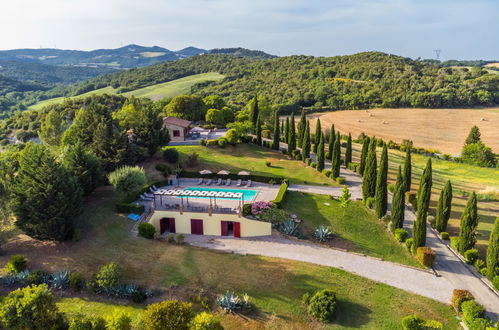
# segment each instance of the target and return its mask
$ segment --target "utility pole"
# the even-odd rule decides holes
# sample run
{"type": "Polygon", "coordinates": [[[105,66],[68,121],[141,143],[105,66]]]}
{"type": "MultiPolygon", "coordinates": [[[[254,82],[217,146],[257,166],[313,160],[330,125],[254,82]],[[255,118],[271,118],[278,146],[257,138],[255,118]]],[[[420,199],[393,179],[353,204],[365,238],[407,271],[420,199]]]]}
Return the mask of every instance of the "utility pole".
{"type": "Polygon", "coordinates": [[[435,49],[434,51],[436,55],[436,59],[439,60],[441,51],[441,49],[435,49]]]}

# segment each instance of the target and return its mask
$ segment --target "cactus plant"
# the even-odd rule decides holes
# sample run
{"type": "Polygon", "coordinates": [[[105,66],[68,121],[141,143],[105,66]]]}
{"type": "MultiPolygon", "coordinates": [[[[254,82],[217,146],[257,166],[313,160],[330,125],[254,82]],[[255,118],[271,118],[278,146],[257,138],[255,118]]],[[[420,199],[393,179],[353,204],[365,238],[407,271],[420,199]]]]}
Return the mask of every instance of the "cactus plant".
{"type": "Polygon", "coordinates": [[[333,234],[331,230],[327,227],[322,225],[315,229],[314,234],[315,239],[319,241],[320,242],[324,242],[333,238],[333,234]]]}
{"type": "Polygon", "coordinates": [[[69,280],[69,271],[62,271],[52,275],[51,286],[57,289],[66,289],[68,288],[70,283],[69,280]]]}
{"type": "Polygon", "coordinates": [[[286,235],[292,236],[297,234],[298,226],[292,219],[290,219],[280,224],[277,228],[280,232],[286,235]]]}
{"type": "Polygon", "coordinates": [[[244,294],[242,299],[237,295],[232,292],[226,292],[226,293],[218,296],[216,300],[216,304],[226,312],[233,313],[231,312],[239,311],[244,309],[248,309],[250,307],[249,298],[248,294],[244,294]]]}

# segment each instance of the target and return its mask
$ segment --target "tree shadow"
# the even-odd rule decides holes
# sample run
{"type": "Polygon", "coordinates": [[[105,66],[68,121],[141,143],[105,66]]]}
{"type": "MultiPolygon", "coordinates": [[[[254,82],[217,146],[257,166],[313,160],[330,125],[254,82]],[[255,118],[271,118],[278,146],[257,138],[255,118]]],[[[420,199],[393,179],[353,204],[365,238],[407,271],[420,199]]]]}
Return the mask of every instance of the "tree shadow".
{"type": "Polygon", "coordinates": [[[367,307],[354,302],[340,299],[337,302],[337,307],[336,316],[332,323],[336,324],[355,328],[359,328],[364,325],[368,324],[371,319],[370,315],[372,311],[367,307]]]}

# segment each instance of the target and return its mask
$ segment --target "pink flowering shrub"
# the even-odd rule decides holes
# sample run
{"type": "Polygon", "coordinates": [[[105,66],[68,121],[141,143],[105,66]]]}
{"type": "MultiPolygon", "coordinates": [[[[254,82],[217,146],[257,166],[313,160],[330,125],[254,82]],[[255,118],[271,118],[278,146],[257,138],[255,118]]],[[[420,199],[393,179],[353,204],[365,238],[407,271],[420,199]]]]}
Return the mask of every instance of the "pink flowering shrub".
{"type": "Polygon", "coordinates": [[[274,205],[270,202],[260,201],[253,203],[251,207],[251,213],[254,215],[258,215],[262,214],[265,210],[269,209],[274,205]]]}

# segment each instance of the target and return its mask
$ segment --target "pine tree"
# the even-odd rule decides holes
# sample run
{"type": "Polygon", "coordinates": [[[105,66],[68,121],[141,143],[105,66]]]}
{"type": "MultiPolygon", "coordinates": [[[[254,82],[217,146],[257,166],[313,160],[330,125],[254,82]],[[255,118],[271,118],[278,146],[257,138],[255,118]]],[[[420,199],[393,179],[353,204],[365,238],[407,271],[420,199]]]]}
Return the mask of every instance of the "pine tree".
{"type": "Polygon", "coordinates": [[[412,176],[411,178],[412,173],[411,152],[411,147],[407,145],[406,153],[406,157],[405,157],[403,173],[405,186],[405,190],[406,192],[411,190],[411,184],[412,176]]]}
{"type": "Polygon", "coordinates": [[[441,191],[437,206],[436,220],[435,224],[437,232],[445,232],[447,228],[447,224],[450,217],[452,204],[452,187],[451,182],[449,179],[443,189],[441,191]]]}
{"type": "Polygon", "coordinates": [[[349,133],[347,141],[347,144],[345,154],[345,166],[347,167],[350,162],[351,164],[352,160],[352,138],[350,133],[349,133]]]}
{"type": "Polygon", "coordinates": [[[391,216],[392,220],[391,230],[394,231],[398,228],[403,228],[403,223],[405,219],[405,213],[404,215],[405,207],[405,187],[401,170],[400,164],[398,168],[398,173],[392,200],[392,207],[391,216]]]}
{"type": "Polygon", "coordinates": [[[365,162],[365,166],[363,178],[363,183],[362,187],[363,199],[365,201],[370,197],[375,197],[376,185],[377,162],[376,157],[376,144],[375,139],[372,139],[369,144],[369,147],[365,162]]]}
{"type": "Polygon", "coordinates": [[[71,238],[74,232],[75,220],[81,212],[82,200],[82,193],[76,179],[64,167],[57,163],[55,157],[42,145],[28,143],[19,156],[19,170],[12,183],[10,190],[11,194],[10,198],[12,209],[16,217],[16,225],[29,236],[37,239],[63,241],[71,238]]]}
{"type": "Polygon", "coordinates": [[[310,139],[310,131],[309,122],[307,121],[305,125],[304,134],[303,132],[302,151],[302,160],[305,162],[307,158],[310,158],[310,152],[311,148],[310,139]]]}
{"type": "Polygon", "coordinates": [[[258,96],[256,96],[251,100],[249,105],[250,109],[250,120],[254,127],[257,123],[257,121],[260,114],[259,113],[258,96]]]}
{"type": "Polygon", "coordinates": [[[290,128],[289,123],[289,117],[286,117],[286,119],[284,129],[284,141],[282,141],[286,144],[288,144],[289,138],[290,128]]]}
{"type": "Polygon", "coordinates": [[[387,146],[385,143],[383,149],[381,156],[379,168],[377,175],[376,183],[375,202],[375,208],[376,216],[380,219],[386,214],[387,210],[387,186],[388,164],[388,155],[387,146]]]}
{"type": "Polygon", "coordinates": [[[276,111],[275,110],[274,119],[274,132],[272,148],[275,150],[279,150],[280,140],[280,129],[278,112],[276,111]]]}
{"type": "Polygon", "coordinates": [[[332,124],[331,131],[330,130],[329,145],[329,160],[331,160],[332,162],[333,156],[333,152],[336,135],[335,130],[334,124],[332,124]]]}
{"type": "Polygon", "coordinates": [[[297,144],[298,146],[302,146],[303,144],[303,140],[305,133],[306,127],[306,123],[307,123],[304,109],[302,109],[301,114],[300,120],[299,120],[297,128],[297,144]]]}
{"type": "Polygon", "coordinates": [[[417,198],[417,212],[416,217],[413,228],[413,253],[415,253],[418,247],[425,246],[426,242],[426,223],[430,199],[431,195],[432,179],[432,165],[431,158],[429,158],[420,180],[417,198]]]}
{"type": "Polygon", "coordinates": [[[321,122],[319,118],[318,117],[316,124],[315,141],[314,139],[313,151],[316,155],[317,153],[318,146],[320,142],[321,132],[322,134],[321,122]]]}
{"type": "Polygon", "coordinates": [[[319,134],[320,134],[319,143],[317,153],[317,170],[321,173],[325,166],[324,141],[324,135],[321,131],[319,134]]]}
{"type": "Polygon", "coordinates": [[[361,157],[359,167],[359,171],[360,175],[363,175],[365,170],[367,156],[369,151],[370,139],[370,138],[366,136],[363,141],[361,152],[361,157]]]}
{"type": "Polygon", "coordinates": [[[460,234],[459,251],[463,256],[465,251],[473,248],[476,242],[476,231],[478,224],[478,220],[477,199],[476,194],[473,192],[469,199],[463,212],[461,217],[460,228],[460,234]]]}
{"type": "Polygon", "coordinates": [[[91,153],[86,151],[82,143],[78,141],[75,145],[66,147],[63,152],[63,159],[62,164],[73,176],[77,178],[79,184],[83,191],[84,195],[89,195],[98,185],[102,183],[103,177],[103,171],[99,159],[91,153]]]}
{"type": "Polygon", "coordinates": [[[294,150],[296,150],[297,143],[296,138],[295,121],[294,117],[294,113],[291,114],[290,125],[290,130],[288,139],[287,144],[288,142],[288,151],[290,155],[291,155],[294,150]]]}
{"type": "Polygon", "coordinates": [[[486,254],[487,278],[492,281],[494,277],[499,275],[499,217],[497,217],[495,221],[494,227],[490,235],[490,238],[486,254]]]}
{"type": "Polygon", "coordinates": [[[48,146],[53,147],[57,147],[60,145],[63,134],[66,129],[67,125],[59,111],[51,110],[46,116],[44,121],[41,123],[41,127],[39,135],[41,140],[48,146]]]}
{"type": "Polygon", "coordinates": [[[256,142],[258,146],[262,146],[262,125],[260,115],[257,120],[256,127],[256,132],[257,142],[256,142]]]}
{"type": "Polygon", "coordinates": [[[479,142],[481,141],[481,134],[479,129],[477,126],[473,126],[470,131],[468,136],[465,141],[465,145],[466,145],[479,142]]]}
{"type": "Polygon", "coordinates": [[[335,142],[333,147],[332,168],[332,174],[331,174],[333,178],[336,178],[340,176],[341,155],[341,147],[340,145],[341,141],[340,137],[339,132],[338,132],[335,138],[335,142]]]}

